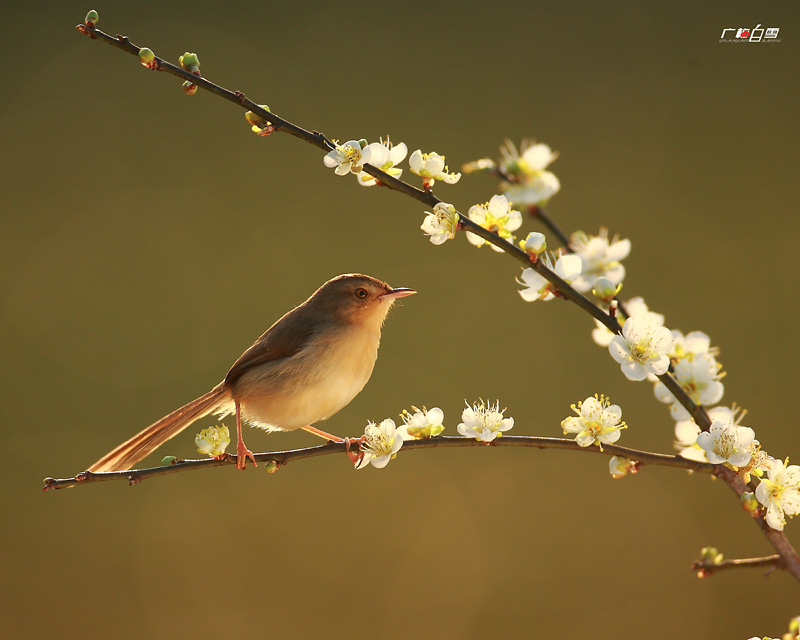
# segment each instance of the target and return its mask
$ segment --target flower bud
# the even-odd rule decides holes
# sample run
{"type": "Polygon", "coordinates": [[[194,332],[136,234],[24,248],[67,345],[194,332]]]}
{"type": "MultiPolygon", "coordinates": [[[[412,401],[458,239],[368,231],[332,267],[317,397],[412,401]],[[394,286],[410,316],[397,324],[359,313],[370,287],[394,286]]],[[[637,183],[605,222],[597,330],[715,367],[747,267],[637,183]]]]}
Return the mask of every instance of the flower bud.
{"type": "Polygon", "coordinates": [[[273,460],[269,460],[264,463],[264,468],[267,473],[275,473],[278,469],[278,463],[273,460]]]}
{"type": "Polygon", "coordinates": [[[601,276],[596,279],[592,290],[594,295],[601,300],[605,302],[609,302],[618,294],[622,287],[622,284],[616,285],[608,278],[604,276],[601,276]]]}
{"type": "Polygon", "coordinates": [[[530,232],[525,242],[524,248],[527,253],[537,256],[547,249],[546,238],[544,234],[537,232],[530,232]]]}
{"type": "Polygon", "coordinates": [[[188,81],[185,81],[182,86],[182,90],[188,95],[193,95],[197,92],[198,86],[188,81]]]}
{"type": "Polygon", "coordinates": [[[161,463],[161,464],[165,466],[175,464],[178,460],[176,456],[170,455],[163,457],[161,463]]]}
{"type": "Polygon", "coordinates": [[[86,14],[85,21],[85,25],[95,27],[99,18],[99,13],[95,10],[91,10],[86,14]]]}
{"type": "MultiPolygon", "coordinates": [[[[272,124],[259,115],[251,111],[246,111],[245,117],[252,127],[253,132],[260,133],[265,128],[272,124]]],[[[263,110],[270,111],[268,105],[259,105],[263,110]]]]}
{"type": "Polygon", "coordinates": [[[709,564],[717,565],[721,564],[723,558],[723,554],[719,553],[718,549],[714,547],[705,547],[701,549],[701,559],[704,563],[709,564]]]}
{"type": "Polygon", "coordinates": [[[623,477],[629,473],[633,474],[637,472],[639,467],[638,463],[619,456],[613,456],[609,462],[609,471],[613,478],[617,479],[623,477]]]}
{"type": "Polygon", "coordinates": [[[157,69],[157,64],[155,55],[151,49],[145,47],[139,50],[138,56],[142,65],[148,68],[153,69],[157,69]]]}
{"type": "Polygon", "coordinates": [[[741,496],[740,500],[742,508],[753,516],[755,517],[758,513],[759,507],[759,503],[755,496],[753,492],[744,492],[741,496]]]}
{"type": "Polygon", "coordinates": [[[194,73],[199,74],[199,69],[200,65],[198,57],[196,53],[185,52],[179,59],[180,66],[185,70],[194,73]]]}

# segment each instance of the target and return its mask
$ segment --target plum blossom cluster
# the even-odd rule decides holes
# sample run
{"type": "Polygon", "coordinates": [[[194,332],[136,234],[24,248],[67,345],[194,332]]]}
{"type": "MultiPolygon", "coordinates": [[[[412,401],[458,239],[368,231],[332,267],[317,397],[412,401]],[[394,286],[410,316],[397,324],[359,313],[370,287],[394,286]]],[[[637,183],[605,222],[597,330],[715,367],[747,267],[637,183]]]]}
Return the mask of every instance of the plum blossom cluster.
{"type": "Polygon", "coordinates": [[[654,382],[654,392],[657,399],[669,405],[670,414],[675,421],[675,445],[682,457],[724,465],[738,472],[745,482],[759,479],[754,497],[763,508],[766,522],[772,529],[783,530],[787,518],[800,513],[800,466],[777,460],[763,450],[752,428],[740,424],[746,413],[737,407],[713,406],[721,401],[724,394],[722,365],[716,360],[720,350],[712,346],[709,336],[699,330],[685,334],[675,330],[671,331],[664,326],[664,317],[649,310],[642,299],[633,299],[625,305],[628,317],[623,326],[622,335],[617,336],[599,325],[592,334],[596,343],[607,346],[612,356],[620,364],[626,377],[633,380],[649,379],[654,382]],[[711,407],[706,411],[712,423],[707,431],[702,431],[686,409],[657,377],[671,368],[675,379],[695,404],[711,407]]]}
{"type": "MultiPolygon", "coordinates": [[[[393,145],[388,136],[385,141],[369,143],[364,139],[348,141],[342,144],[334,141],[334,147],[322,158],[325,166],[334,170],[337,175],[356,174],[359,183],[363,186],[373,186],[381,182],[364,170],[364,165],[368,164],[395,178],[400,178],[403,170],[398,167],[408,154],[408,149],[405,143],[393,145]]],[[[409,165],[412,172],[422,178],[423,188],[429,192],[437,180],[450,184],[458,183],[461,173],[450,173],[446,165],[445,157],[435,152],[425,153],[418,149],[411,154],[409,165]]]]}
{"type": "MultiPolygon", "coordinates": [[[[748,482],[752,476],[762,479],[754,497],[764,507],[769,526],[782,530],[786,518],[800,512],[800,467],[777,461],[762,450],[753,430],[740,424],[744,412],[715,406],[724,395],[722,366],[717,361],[718,352],[706,334],[697,331],[686,334],[666,328],[664,316],[651,311],[640,297],[625,303],[621,335],[616,335],[598,321],[592,335],[595,342],[606,348],[629,380],[654,382],[655,398],[667,404],[675,424],[676,444],[684,457],[730,466],[748,482]],[[702,433],[687,410],[658,378],[671,369],[674,378],[695,405],[709,406],[710,430],[702,433]]],[[[510,141],[505,141],[499,162],[484,159],[465,165],[464,172],[491,171],[502,177],[501,193],[468,209],[469,221],[514,244],[523,220],[519,208],[535,210],[561,189],[559,181],[547,168],[558,156],[546,145],[523,142],[519,151],[510,141]]],[[[547,253],[546,236],[534,231],[518,244],[529,254],[532,263],[539,262],[580,293],[591,292],[614,314],[619,304],[616,299],[626,274],[622,261],[630,254],[631,241],[610,235],[602,226],[596,236],[577,231],[571,235],[569,246],[556,253],[547,253]]],[[[435,436],[443,430],[441,409],[404,412],[401,429],[390,419],[366,427],[358,469],[369,464],[381,468],[394,458],[404,439],[435,436]]],[[[398,167],[409,151],[404,143],[395,146],[388,140],[370,144],[365,140],[352,140],[335,146],[324,158],[324,164],[341,176],[353,172],[364,187],[380,183],[363,169],[368,163],[397,178],[403,173],[398,167]]],[[[603,396],[596,396],[572,406],[577,415],[562,420],[562,428],[582,446],[616,443],[626,425],[621,419],[621,409],[603,396]]],[[[459,434],[489,443],[513,426],[513,418],[505,418],[497,406],[481,402],[463,410],[459,434]]],[[[420,228],[435,246],[454,238],[464,218],[451,203],[439,202],[427,213],[420,228]]],[[[443,155],[416,150],[408,160],[412,172],[422,178],[424,190],[430,191],[437,180],[455,185],[462,174],[449,172],[443,155]]],[[[540,273],[541,267],[525,268],[517,282],[525,287],[518,292],[525,301],[550,300],[559,295],[558,288],[540,273]]],[[[637,471],[636,463],[615,457],[608,466],[613,478],[637,471]]],[[[478,248],[488,243],[496,252],[503,250],[468,230],[466,239],[478,248]]],[[[264,135],[269,122],[248,118],[254,130],[264,135]]]]}
{"type": "MultiPolygon", "coordinates": [[[[385,419],[379,423],[369,422],[361,439],[361,455],[355,462],[356,470],[371,465],[377,468],[382,468],[395,458],[405,441],[427,439],[439,436],[444,430],[444,413],[438,406],[431,409],[412,407],[411,411],[405,410],[400,414],[403,423],[399,428],[393,419],[385,419]]],[[[492,404],[481,401],[472,405],[467,404],[462,414],[457,430],[463,436],[487,443],[491,442],[513,427],[515,419],[504,416],[505,409],[499,410],[499,402],[492,404]]]]}
{"type": "Polygon", "coordinates": [[[386,419],[377,424],[373,422],[368,423],[362,438],[361,449],[362,454],[355,463],[355,469],[362,469],[369,465],[378,468],[382,468],[395,458],[404,441],[430,438],[439,435],[443,430],[444,413],[438,406],[429,410],[424,407],[420,409],[412,406],[413,413],[406,410],[400,415],[404,424],[398,428],[393,419],[386,419]]]}
{"type": "Polygon", "coordinates": [[[369,164],[379,169],[392,177],[399,178],[402,174],[402,169],[396,168],[405,158],[408,151],[404,142],[394,146],[388,137],[385,141],[369,143],[365,140],[350,140],[343,144],[335,143],[334,148],[322,158],[326,167],[333,168],[337,175],[346,175],[351,172],[356,175],[359,183],[363,186],[372,186],[378,183],[377,179],[364,171],[364,165],[369,164]]]}

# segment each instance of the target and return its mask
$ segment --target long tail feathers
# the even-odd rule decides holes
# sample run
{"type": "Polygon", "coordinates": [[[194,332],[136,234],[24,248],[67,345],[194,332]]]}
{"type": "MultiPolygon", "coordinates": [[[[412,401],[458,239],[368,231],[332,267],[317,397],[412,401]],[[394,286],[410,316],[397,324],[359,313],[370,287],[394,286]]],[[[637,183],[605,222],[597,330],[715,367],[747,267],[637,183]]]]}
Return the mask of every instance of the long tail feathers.
{"type": "Polygon", "coordinates": [[[179,433],[195,421],[222,408],[231,401],[230,391],[225,387],[223,382],[207,393],[160,419],[114,449],[91,466],[88,470],[94,472],[116,471],[130,469],[159,446],[179,433]]]}

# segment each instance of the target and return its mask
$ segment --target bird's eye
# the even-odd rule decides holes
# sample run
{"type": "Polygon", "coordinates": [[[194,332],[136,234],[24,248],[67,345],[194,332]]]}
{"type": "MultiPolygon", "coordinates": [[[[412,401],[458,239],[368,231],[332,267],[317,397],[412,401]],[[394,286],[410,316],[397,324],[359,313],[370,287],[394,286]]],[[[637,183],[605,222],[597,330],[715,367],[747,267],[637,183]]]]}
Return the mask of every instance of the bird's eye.
{"type": "Polygon", "coordinates": [[[368,293],[366,289],[364,288],[360,288],[356,289],[355,294],[358,298],[363,299],[367,297],[368,293]]]}

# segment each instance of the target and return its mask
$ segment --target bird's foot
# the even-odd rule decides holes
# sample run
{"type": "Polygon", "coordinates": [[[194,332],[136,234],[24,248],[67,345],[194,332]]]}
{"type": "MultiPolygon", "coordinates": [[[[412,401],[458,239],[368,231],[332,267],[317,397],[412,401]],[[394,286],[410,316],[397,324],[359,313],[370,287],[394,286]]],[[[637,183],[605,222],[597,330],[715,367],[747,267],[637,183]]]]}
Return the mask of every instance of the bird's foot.
{"type": "Polygon", "coordinates": [[[236,469],[245,470],[247,465],[248,459],[249,458],[255,468],[257,465],[252,451],[249,450],[240,440],[237,446],[237,454],[236,469]]]}
{"type": "Polygon", "coordinates": [[[357,438],[345,438],[344,440],[346,448],[346,453],[355,466],[359,466],[364,457],[364,452],[361,446],[365,441],[365,435],[357,438]],[[351,451],[350,448],[354,443],[356,447],[356,451],[351,451]]]}

